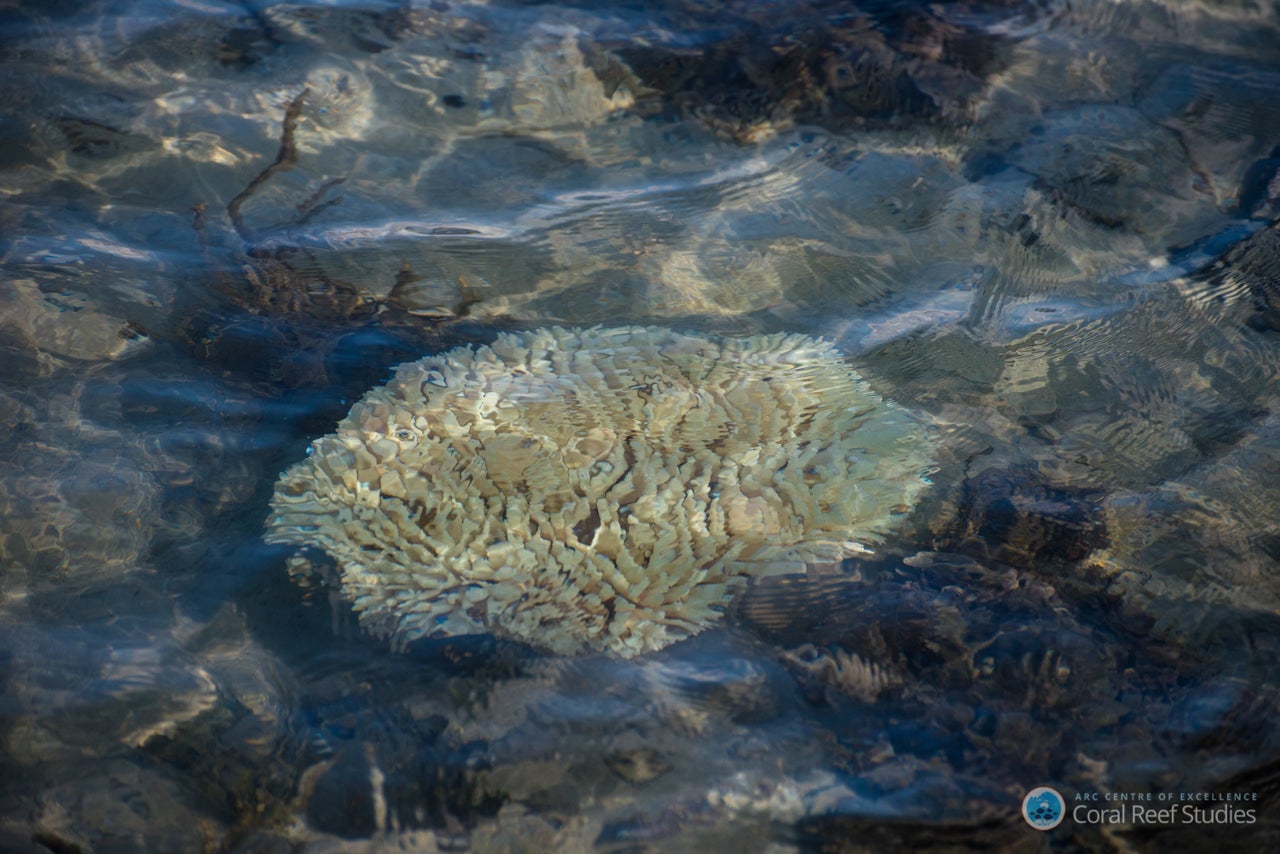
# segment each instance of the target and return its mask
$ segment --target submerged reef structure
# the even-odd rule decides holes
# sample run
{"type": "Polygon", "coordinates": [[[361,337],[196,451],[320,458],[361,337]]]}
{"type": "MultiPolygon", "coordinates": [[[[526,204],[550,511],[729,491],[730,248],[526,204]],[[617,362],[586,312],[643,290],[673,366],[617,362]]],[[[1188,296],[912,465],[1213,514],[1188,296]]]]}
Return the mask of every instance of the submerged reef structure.
{"type": "Polygon", "coordinates": [[[629,658],[695,634],[718,619],[729,599],[750,578],[803,571],[806,562],[841,559],[880,539],[923,490],[935,455],[930,430],[904,409],[876,394],[827,341],[792,333],[721,339],[662,328],[632,326],[578,330],[555,328],[499,336],[491,346],[462,347],[399,366],[390,382],[365,394],[333,433],[313,441],[308,457],[283,473],[271,504],[266,541],[304,546],[289,562],[295,577],[309,573],[317,549],[335,562],[340,586],[367,628],[403,644],[424,637],[490,632],[564,654],[598,651],[629,658]]]}

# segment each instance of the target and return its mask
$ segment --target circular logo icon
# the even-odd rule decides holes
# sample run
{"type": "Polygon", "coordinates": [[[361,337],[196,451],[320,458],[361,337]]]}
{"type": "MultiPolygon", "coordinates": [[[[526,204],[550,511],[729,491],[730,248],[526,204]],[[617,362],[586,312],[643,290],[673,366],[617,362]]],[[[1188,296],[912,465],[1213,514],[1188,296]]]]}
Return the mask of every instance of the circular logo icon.
{"type": "Polygon", "coordinates": [[[1025,797],[1022,804],[1022,815],[1029,825],[1037,830],[1048,831],[1059,825],[1065,817],[1065,802],[1060,793],[1050,787],[1039,787],[1030,791],[1025,797]]]}

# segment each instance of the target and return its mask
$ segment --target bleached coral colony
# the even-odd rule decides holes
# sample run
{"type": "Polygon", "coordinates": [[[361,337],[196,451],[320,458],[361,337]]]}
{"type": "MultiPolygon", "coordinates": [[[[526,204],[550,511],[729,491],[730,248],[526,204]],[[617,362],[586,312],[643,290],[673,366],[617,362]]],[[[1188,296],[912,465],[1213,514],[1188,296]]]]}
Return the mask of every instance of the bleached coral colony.
{"type": "MultiPolygon", "coordinates": [[[[879,539],[922,491],[934,456],[931,434],[914,416],[873,392],[829,342],[795,333],[721,339],[661,328],[631,326],[502,334],[491,346],[463,347],[399,366],[390,382],[367,393],[332,433],[314,441],[308,457],[283,473],[272,501],[266,540],[322,550],[336,563],[342,590],[369,629],[404,643],[421,637],[492,632],[561,653],[600,651],[629,658],[694,634],[716,620],[735,591],[749,578],[803,570],[806,561],[840,559],[879,539]]],[[[294,574],[306,573],[311,563],[304,548],[290,560],[294,574]]]]}

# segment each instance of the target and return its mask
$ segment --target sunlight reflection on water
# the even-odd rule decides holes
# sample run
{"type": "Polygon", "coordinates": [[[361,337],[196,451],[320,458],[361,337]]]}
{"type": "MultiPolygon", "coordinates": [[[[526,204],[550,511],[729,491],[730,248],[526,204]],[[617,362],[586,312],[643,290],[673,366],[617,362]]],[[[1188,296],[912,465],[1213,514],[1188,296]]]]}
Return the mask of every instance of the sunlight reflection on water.
{"type": "MultiPolygon", "coordinates": [[[[426,851],[433,846],[789,850],[864,838],[887,850],[959,840],[995,848],[1033,845],[1016,810],[1024,791],[1252,791],[1274,813],[1280,575],[1277,379],[1280,372],[1280,17],[1251,3],[1125,2],[958,4],[705,3],[256,3],[84,0],[0,11],[0,520],[0,847],[18,850],[374,850],[383,840],[426,851]],[[323,586],[301,590],[284,572],[285,550],[260,542],[274,480],[397,364],[514,329],[594,323],[668,325],[719,336],[794,331],[830,337],[879,392],[936,423],[944,455],[926,496],[876,555],[762,583],[734,604],[724,626],[640,659],[559,658],[483,637],[427,641],[399,655],[360,631],[347,604],[323,586]]],[[[1209,841],[1203,829],[1134,827],[1116,832],[1138,850],[1209,841]]],[[[1055,830],[1085,848],[1111,845],[1096,826],[1055,830]]]]}

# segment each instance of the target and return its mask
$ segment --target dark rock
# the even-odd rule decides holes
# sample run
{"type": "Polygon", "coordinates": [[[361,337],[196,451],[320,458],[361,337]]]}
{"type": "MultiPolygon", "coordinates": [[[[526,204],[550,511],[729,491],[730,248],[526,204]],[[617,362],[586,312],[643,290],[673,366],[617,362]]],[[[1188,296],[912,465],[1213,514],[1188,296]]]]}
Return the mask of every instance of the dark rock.
{"type": "Polygon", "coordinates": [[[944,20],[922,7],[885,6],[865,11],[818,2],[788,6],[783,16],[767,5],[731,3],[712,20],[699,13],[699,4],[671,4],[670,31],[641,45],[633,39],[611,43],[607,38],[596,47],[595,70],[605,84],[633,74],[642,93],[636,108],[653,117],[693,116],[742,141],[751,141],[770,129],[810,123],[837,130],[870,125],[897,126],[918,119],[959,125],[967,122],[989,76],[1005,65],[1003,37],[944,20]]]}
{"type": "Polygon", "coordinates": [[[375,799],[381,797],[381,793],[373,791],[372,770],[362,750],[351,749],[341,752],[332,766],[316,782],[311,792],[306,811],[308,821],[315,829],[349,839],[370,837],[378,830],[375,799]]]}
{"type": "Polygon", "coordinates": [[[1043,564],[1079,560],[1108,542],[1100,505],[1101,495],[1094,491],[1050,484],[1034,472],[1027,470],[988,470],[966,482],[959,517],[945,546],[985,559],[990,559],[1024,568],[1034,568],[1043,564]]]}

